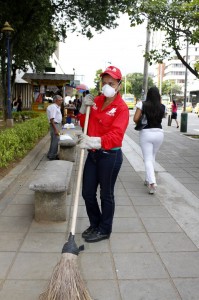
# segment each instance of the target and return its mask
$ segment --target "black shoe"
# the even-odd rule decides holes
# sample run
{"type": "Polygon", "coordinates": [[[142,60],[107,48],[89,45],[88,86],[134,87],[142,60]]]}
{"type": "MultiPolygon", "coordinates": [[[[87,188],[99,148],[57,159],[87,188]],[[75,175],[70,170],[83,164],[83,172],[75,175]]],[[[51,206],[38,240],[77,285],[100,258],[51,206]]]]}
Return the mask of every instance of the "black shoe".
{"type": "Polygon", "coordinates": [[[86,238],[85,239],[86,242],[91,243],[97,242],[105,239],[109,239],[110,235],[111,234],[104,234],[99,231],[95,231],[92,233],[86,238]]]}
{"type": "Polygon", "coordinates": [[[95,229],[96,228],[94,228],[91,226],[87,228],[82,234],[82,238],[86,238],[90,236],[89,235],[93,233],[95,229]]]}
{"type": "Polygon", "coordinates": [[[57,156],[54,158],[49,158],[50,161],[55,160],[59,160],[59,157],[57,156]]]}

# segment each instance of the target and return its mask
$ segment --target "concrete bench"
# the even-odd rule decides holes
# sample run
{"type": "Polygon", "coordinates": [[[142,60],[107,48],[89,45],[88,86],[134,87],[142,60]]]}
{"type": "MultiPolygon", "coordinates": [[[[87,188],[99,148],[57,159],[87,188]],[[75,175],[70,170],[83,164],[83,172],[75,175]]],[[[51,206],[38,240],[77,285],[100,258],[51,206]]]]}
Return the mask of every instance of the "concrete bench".
{"type": "Polygon", "coordinates": [[[73,140],[65,140],[61,141],[60,139],[59,144],[60,148],[59,149],[59,158],[62,160],[73,162],[75,161],[76,153],[76,146],[77,140],[71,139],[73,140]]]}
{"type": "Polygon", "coordinates": [[[70,186],[73,164],[72,162],[59,160],[45,162],[44,166],[40,170],[35,172],[35,179],[30,183],[29,188],[35,192],[35,221],[66,221],[66,206],[67,196],[70,192],[71,187],[70,186]]]}
{"type": "Polygon", "coordinates": [[[76,146],[78,139],[78,134],[79,136],[82,132],[81,129],[77,126],[76,125],[76,129],[70,129],[62,130],[62,134],[65,135],[69,136],[71,139],[61,140],[59,142],[59,157],[61,160],[72,161],[70,162],[75,162],[76,154],[76,146]]]}

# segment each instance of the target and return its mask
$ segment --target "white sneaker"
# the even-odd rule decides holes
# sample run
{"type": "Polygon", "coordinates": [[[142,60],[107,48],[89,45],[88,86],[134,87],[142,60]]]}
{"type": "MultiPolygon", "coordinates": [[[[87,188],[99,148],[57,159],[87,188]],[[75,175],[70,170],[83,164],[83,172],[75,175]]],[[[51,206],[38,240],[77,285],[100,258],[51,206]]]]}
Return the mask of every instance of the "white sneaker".
{"type": "Polygon", "coordinates": [[[148,186],[149,190],[149,194],[155,194],[156,192],[156,186],[154,185],[150,185],[148,186]]]}

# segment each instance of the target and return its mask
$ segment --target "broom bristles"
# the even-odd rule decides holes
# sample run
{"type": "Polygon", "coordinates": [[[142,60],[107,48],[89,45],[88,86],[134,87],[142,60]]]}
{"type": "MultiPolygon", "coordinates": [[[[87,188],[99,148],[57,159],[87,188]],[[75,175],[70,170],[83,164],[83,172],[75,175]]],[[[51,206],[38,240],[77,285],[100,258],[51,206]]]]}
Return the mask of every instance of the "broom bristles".
{"type": "Polygon", "coordinates": [[[55,267],[49,283],[45,291],[40,295],[39,300],[92,300],[85,286],[84,282],[78,269],[77,260],[77,255],[70,253],[63,253],[60,260],[55,267]]]}

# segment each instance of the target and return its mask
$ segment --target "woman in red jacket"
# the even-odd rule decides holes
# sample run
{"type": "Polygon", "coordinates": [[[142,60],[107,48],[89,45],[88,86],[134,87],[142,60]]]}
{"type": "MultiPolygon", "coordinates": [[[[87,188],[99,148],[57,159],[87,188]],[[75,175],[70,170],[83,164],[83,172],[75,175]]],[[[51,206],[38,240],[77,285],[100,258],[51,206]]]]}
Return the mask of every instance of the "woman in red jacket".
{"type": "MultiPolygon", "coordinates": [[[[90,226],[81,234],[86,242],[96,242],[109,238],[112,231],[112,226],[115,207],[114,192],[114,186],[123,160],[121,148],[123,139],[129,120],[129,111],[127,106],[121,97],[120,93],[121,85],[122,75],[119,69],[113,66],[109,66],[101,75],[102,81],[102,95],[96,97],[93,103],[91,95],[87,95],[85,101],[85,106],[90,105],[91,109],[88,128],[88,134],[81,139],[80,144],[80,148],[88,149],[88,155],[85,163],[83,175],[83,183],[82,194],[85,201],[86,208],[90,223],[90,226]],[[101,208],[97,200],[97,190],[99,184],[100,190],[101,208]]],[[[80,115],[80,123],[85,116],[80,115]]],[[[83,114],[83,108],[79,110],[83,114]]]]}

